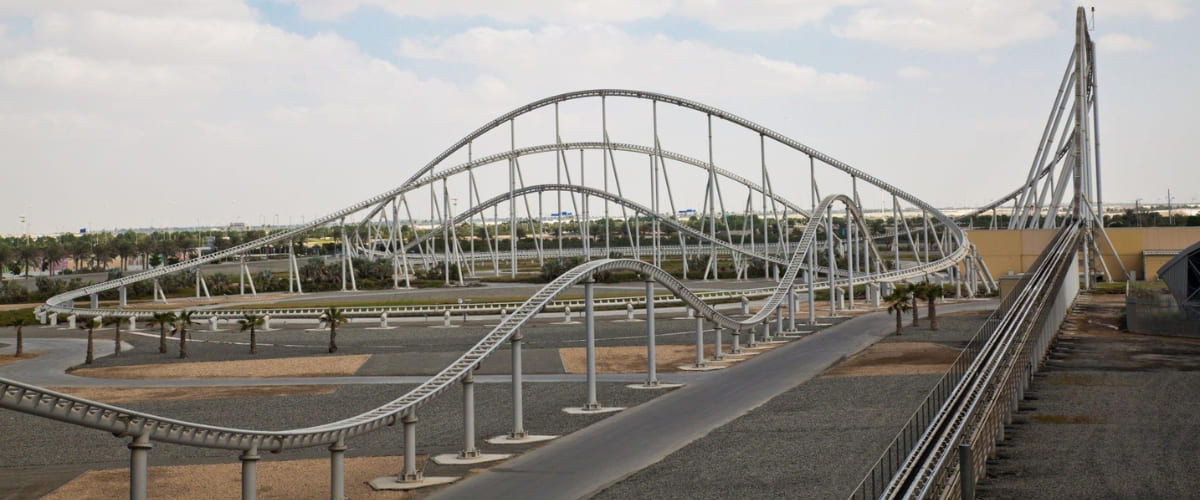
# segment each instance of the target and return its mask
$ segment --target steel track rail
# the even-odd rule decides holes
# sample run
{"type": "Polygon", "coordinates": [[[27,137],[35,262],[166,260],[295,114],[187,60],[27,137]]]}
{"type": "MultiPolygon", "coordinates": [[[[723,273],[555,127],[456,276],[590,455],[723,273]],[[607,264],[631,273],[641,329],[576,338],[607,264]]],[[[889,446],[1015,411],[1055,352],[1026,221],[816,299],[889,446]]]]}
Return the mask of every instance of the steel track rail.
{"type": "MultiPolygon", "coordinates": [[[[596,272],[614,270],[635,271],[663,286],[716,325],[737,330],[762,324],[779,308],[811,248],[822,221],[818,218],[809,221],[792,259],[779,284],[761,309],[749,318],[740,320],[723,314],[702,300],[684,284],[662,269],[642,261],[623,259],[605,259],[582,264],[568,271],[538,291],[478,342],[442,371],[393,401],[354,417],[313,427],[277,431],[231,428],[177,420],[93,401],[0,377],[0,407],[127,436],[143,436],[152,441],[231,450],[263,450],[276,451],[330,444],[395,424],[399,417],[413,412],[472,370],[558,295],[596,272]]],[[[833,195],[822,200],[816,213],[823,213],[838,201],[850,207],[854,219],[862,226],[863,221],[851,198],[844,195],[833,195]]],[[[935,265],[931,264],[927,269],[894,270],[870,277],[900,279],[915,273],[932,271],[935,265]]],[[[958,261],[942,258],[941,265],[948,267],[958,261]]]]}
{"type": "MultiPolygon", "coordinates": [[[[994,332],[988,337],[951,392],[883,491],[879,498],[921,498],[919,491],[930,484],[929,479],[936,470],[931,464],[942,463],[962,429],[970,411],[986,389],[1000,357],[1007,349],[1031,312],[1039,308],[1043,300],[1046,286],[1062,268],[1063,262],[1077,244],[1078,227],[1073,224],[1063,228],[1037,262],[1032,273],[1013,294],[1015,298],[1005,306],[994,332]]],[[[873,476],[869,473],[851,497],[857,499],[868,478],[873,476]]]]}

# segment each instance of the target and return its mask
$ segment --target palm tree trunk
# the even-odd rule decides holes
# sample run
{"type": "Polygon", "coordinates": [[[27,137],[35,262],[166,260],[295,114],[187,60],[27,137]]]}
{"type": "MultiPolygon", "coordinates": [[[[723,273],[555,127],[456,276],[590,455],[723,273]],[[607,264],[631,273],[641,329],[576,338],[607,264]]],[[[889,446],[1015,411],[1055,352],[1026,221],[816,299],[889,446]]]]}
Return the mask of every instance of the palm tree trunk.
{"type": "Polygon", "coordinates": [[[186,329],[181,327],[180,332],[180,351],[179,358],[182,359],[187,358],[187,342],[186,344],[187,336],[186,329]]]}
{"type": "Polygon", "coordinates": [[[165,323],[160,323],[160,340],[159,353],[167,353],[165,323]]]}
{"type": "Polygon", "coordinates": [[[330,340],[328,352],[331,353],[335,353],[339,350],[336,344],[336,329],[335,322],[331,320],[330,325],[330,340]]]}
{"type": "Polygon", "coordinates": [[[16,327],[16,342],[15,353],[14,357],[18,357],[22,356],[23,352],[23,340],[22,325],[18,324],[16,327]]]}
{"type": "Polygon", "coordinates": [[[93,329],[88,327],[87,349],[85,361],[85,364],[92,364],[94,360],[94,354],[93,348],[94,342],[93,329]]]}
{"type": "Polygon", "coordinates": [[[914,294],[912,301],[912,327],[919,327],[918,314],[918,304],[916,295],[914,294]]]}
{"type": "Polygon", "coordinates": [[[251,325],[250,332],[250,354],[257,354],[256,341],[256,332],[255,328],[251,325]]]}
{"type": "Polygon", "coordinates": [[[928,317],[930,324],[931,330],[937,330],[937,323],[935,303],[937,301],[932,297],[927,300],[928,306],[928,317]]]}
{"type": "Polygon", "coordinates": [[[114,357],[119,357],[121,354],[121,338],[120,334],[121,332],[120,319],[115,324],[115,331],[114,340],[115,342],[114,357]]]}
{"type": "Polygon", "coordinates": [[[896,310],[896,332],[897,336],[902,335],[902,320],[903,312],[900,310],[896,310]]]}

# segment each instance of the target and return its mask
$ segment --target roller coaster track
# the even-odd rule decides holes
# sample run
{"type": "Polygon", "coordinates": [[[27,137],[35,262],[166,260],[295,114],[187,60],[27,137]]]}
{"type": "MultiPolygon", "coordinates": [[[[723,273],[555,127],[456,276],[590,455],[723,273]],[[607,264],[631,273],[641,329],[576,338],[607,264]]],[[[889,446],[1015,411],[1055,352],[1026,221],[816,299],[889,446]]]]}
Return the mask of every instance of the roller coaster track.
{"type": "MultiPolygon", "coordinates": [[[[96,402],[7,379],[0,379],[0,407],[63,421],[121,435],[144,436],[153,441],[235,450],[267,450],[276,451],[329,444],[394,424],[400,416],[412,412],[448,388],[454,382],[467,374],[559,294],[599,272],[620,270],[638,272],[660,284],[700,314],[720,326],[737,330],[761,324],[781,305],[815,241],[822,219],[811,219],[778,286],[758,312],[748,318],[738,319],[725,315],[706,303],[681,282],[662,269],[638,260],[606,259],[589,262],[571,269],[541,289],[456,360],[436,375],[395,400],[372,410],[344,420],[306,428],[278,431],[229,428],[182,421],[96,402]]],[[[847,280],[855,284],[873,280],[900,280],[922,275],[955,265],[953,259],[944,259],[936,263],[847,280]]],[[[817,213],[825,212],[836,202],[846,203],[860,228],[866,228],[852,199],[844,195],[831,195],[820,202],[817,213]]],[[[966,249],[961,247],[952,257],[964,258],[966,249]]]]}
{"type": "MultiPolygon", "coordinates": [[[[636,273],[668,290],[669,296],[654,296],[649,291],[643,300],[681,303],[713,325],[740,333],[780,319],[785,303],[799,291],[871,285],[876,295],[883,284],[930,277],[943,271],[951,279],[959,280],[959,266],[971,275],[972,263],[978,260],[964,232],[949,217],[913,195],[783,135],[722,110],[669,95],[631,90],[600,89],[560,94],[519,107],[485,124],[444,151],[397,187],[297,227],[193,259],[51,296],[38,310],[39,315],[64,314],[88,316],[143,317],[152,311],[123,308],[75,307],[74,300],[97,294],[230,258],[241,257],[266,246],[289,241],[333,222],[342,225],[343,266],[349,262],[352,248],[345,233],[348,217],[366,214],[358,228],[379,231],[373,217],[388,218],[384,208],[391,207],[389,253],[375,253],[376,237],[356,238],[357,248],[368,256],[403,258],[440,234],[444,238],[459,225],[508,201],[511,237],[516,238],[516,198],[545,193],[566,193],[600,201],[631,211],[679,234],[679,256],[686,266],[687,238],[707,247],[714,271],[718,249],[738,260],[755,259],[783,268],[773,288],[723,292],[695,292],[655,261],[605,258],[586,262],[566,271],[521,303],[429,306],[447,311],[505,311],[499,323],[444,369],[388,403],[349,418],[308,427],[280,430],[226,427],[180,420],[77,397],[19,381],[0,378],[0,407],[133,438],[141,443],[160,442],[254,453],[331,445],[330,450],[344,449],[346,440],[401,422],[409,429],[417,410],[458,382],[467,383],[474,368],[506,342],[516,341],[521,328],[543,311],[580,303],[557,298],[581,282],[586,289],[585,312],[594,310],[590,287],[596,273],[615,271],[636,273]],[[618,179],[615,191],[592,187],[583,182],[583,150],[605,150],[605,177],[612,150],[649,156],[652,176],[666,160],[707,170],[709,182],[705,196],[708,234],[679,222],[674,213],[663,216],[655,177],[649,206],[622,194],[618,179]],[[942,229],[935,258],[926,258],[906,267],[886,265],[858,203],[859,180],[914,206],[942,229]],[[618,98],[652,102],[655,134],[653,147],[609,141],[606,127],[603,141],[563,142],[558,134],[558,104],[572,100],[618,98]],[[769,200],[781,238],[777,242],[748,248],[729,239],[733,229],[726,221],[726,240],[716,237],[718,178],[731,179],[745,194],[748,215],[755,195],[761,195],[764,216],[769,200]],[[514,138],[508,151],[471,159],[471,143],[483,135],[522,116],[545,107],[554,106],[556,142],[517,149],[514,138]],[[712,158],[712,118],[735,124],[737,130],[753,132],[759,141],[763,180],[759,184],[734,172],[717,168],[712,158]],[[708,117],[708,161],[662,149],[657,132],[657,109],[660,104],[696,111],[708,117]],[[808,210],[785,198],[771,186],[765,155],[767,138],[807,157],[811,176],[811,206],[808,210]],[[510,181],[502,193],[483,199],[470,176],[471,202],[467,211],[451,216],[446,180],[480,166],[508,161],[510,181]],[[525,155],[561,152],[580,149],[580,182],[525,183],[516,162],[525,155]],[[436,218],[434,183],[442,180],[442,220],[427,231],[405,242],[399,228],[398,204],[423,187],[430,189],[430,221],[436,218]],[[819,196],[814,171],[817,161],[850,176],[851,193],[819,196]],[[723,314],[705,300],[734,297],[765,297],[758,311],[744,318],[723,314]],[[807,218],[798,239],[790,242],[783,222],[789,212],[807,218]],[[467,148],[467,162],[437,170],[452,155],[467,148]],[[834,231],[835,205],[845,208],[840,235],[834,231]],[[846,257],[844,269],[835,257],[835,251],[846,257]],[[782,206],[783,218],[773,211],[782,206]]],[[[320,312],[312,308],[233,309],[217,307],[197,311],[198,317],[228,318],[249,312],[284,317],[312,317],[320,312]]],[[[348,308],[348,315],[404,313],[403,307],[348,308]]],[[[510,271],[516,274],[516,240],[512,242],[510,271]]],[[[416,452],[406,437],[406,457],[416,452]]],[[[894,221],[893,233],[900,232],[899,221],[894,221]]],[[[928,257],[931,243],[925,241],[925,252],[928,257]]],[[[618,176],[614,158],[611,175],[618,176]]],[[[720,217],[726,217],[723,197],[720,217]]],[[[586,312],[589,326],[594,318],[586,312]]]]}

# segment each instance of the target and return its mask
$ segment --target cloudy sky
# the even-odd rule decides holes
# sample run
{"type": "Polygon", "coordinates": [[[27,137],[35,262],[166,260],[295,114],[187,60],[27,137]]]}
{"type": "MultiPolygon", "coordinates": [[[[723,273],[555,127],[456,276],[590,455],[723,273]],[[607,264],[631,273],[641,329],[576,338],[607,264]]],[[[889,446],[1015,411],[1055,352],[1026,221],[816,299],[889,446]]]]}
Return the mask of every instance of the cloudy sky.
{"type": "MultiPolygon", "coordinates": [[[[0,0],[0,234],[21,233],[20,216],[26,216],[32,233],[127,227],[299,221],[349,205],[398,184],[442,149],[498,114],[549,94],[585,88],[614,87],[653,90],[709,103],[768,126],[942,206],[977,206],[1010,190],[1023,180],[1073,42],[1074,4],[1056,0],[616,0],[411,1],[407,0],[0,0]]],[[[1164,200],[1168,186],[1179,201],[1200,201],[1200,167],[1194,159],[1195,117],[1200,115],[1200,10],[1191,0],[1094,0],[1100,88],[1106,201],[1164,200]]]]}

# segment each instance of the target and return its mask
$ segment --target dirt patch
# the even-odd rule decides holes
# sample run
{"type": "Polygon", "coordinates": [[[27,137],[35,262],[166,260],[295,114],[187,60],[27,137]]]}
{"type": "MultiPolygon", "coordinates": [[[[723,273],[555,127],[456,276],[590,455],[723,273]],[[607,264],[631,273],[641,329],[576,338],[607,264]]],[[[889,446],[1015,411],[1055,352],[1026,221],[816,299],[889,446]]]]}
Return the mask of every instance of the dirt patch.
{"type": "Polygon", "coordinates": [[[891,343],[877,343],[826,371],[823,375],[833,377],[842,376],[911,375],[945,373],[959,354],[959,350],[928,342],[893,342],[891,343]]]}
{"type": "Polygon", "coordinates": [[[52,390],[100,402],[115,404],[139,401],[171,401],[283,396],[331,394],[336,390],[336,386],[328,385],[296,385],[294,386],[235,386],[189,387],[126,388],[112,387],[72,387],[50,388],[52,390]]]}
{"type": "MultiPolygon", "coordinates": [[[[240,498],[241,465],[236,463],[182,466],[161,466],[148,468],[148,498],[165,498],[207,500],[215,498],[240,498]]],[[[258,499],[329,499],[329,459],[313,459],[282,461],[274,461],[265,456],[258,464],[258,499]]],[[[128,496],[129,473],[127,468],[109,470],[89,471],[45,496],[42,500],[80,500],[121,498],[128,496]]],[[[398,474],[403,468],[403,457],[364,457],[345,459],[345,492],[347,498],[364,499],[395,499],[406,498],[402,492],[375,492],[365,482],[378,477],[398,474]]]]}
{"type": "Polygon", "coordinates": [[[38,353],[23,353],[20,357],[16,357],[11,355],[0,356],[0,366],[27,360],[35,358],[41,355],[38,353]]]}
{"type": "Polygon", "coordinates": [[[175,378],[243,378],[352,376],[369,359],[370,355],[345,355],[343,356],[325,356],[208,362],[136,365],[94,368],[85,368],[74,370],[71,374],[88,377],[122,379],[175,378]]]}
{"type": "MultiPolygon", "coordinates": [[[[616,374],[621,373],[636,373],[645,372],[647,360],[645,346],[596,347],[596,373],[616,374]]],[[[679,371],[677,367],[695,364],[695,346],[677,345],[657,345],[655,351],[657,372],[670,372],[679,371]]],[[[559,352],[565,372],[571,374],[579,374],[586,373],[586,348],[560,348],[559,352]]],[[[704,345],[705,358],[711,358],[713,351],[713,345],[704,345]]]]}

